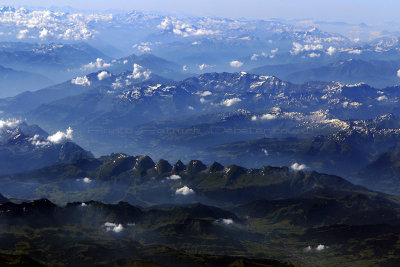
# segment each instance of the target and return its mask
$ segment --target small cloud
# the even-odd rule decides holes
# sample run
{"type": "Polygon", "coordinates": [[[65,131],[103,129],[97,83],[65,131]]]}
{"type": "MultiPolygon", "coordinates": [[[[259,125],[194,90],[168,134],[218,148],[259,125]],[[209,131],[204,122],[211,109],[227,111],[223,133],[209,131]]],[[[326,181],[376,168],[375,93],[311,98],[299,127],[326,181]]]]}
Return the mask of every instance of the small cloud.
{"type": "Polygon", "coordinates": [[[241,99],[236,97],[235,98],[227,99],[221,102],[221,105],[225,105],[225,106],[229,107],[242,101],[241,100],[241,99]]]}
{"type": "Polygon", "coordinates": [[[126,58],[123,62],[124,66],[125,65],[129,62],[128,61],[126,58]]]}
{"type": "Polygon", "coordinates": [[[397,77],[399,77],[400,79],[400,68],[397,72],[397,77]]]}
{"type": "Polygon", "coordinates": [[[253,54],[251,57],[251,61],[257,61],[259,56],[258,54],[253,54]]]}
{"type": "Polygon", "coordinates": [[[148,46],[144,46],[140,45],[138,46],[137,47],[138,51],[142,53],[148,53],[152,51],[152,49],[148,46]]]}
{"type": "Polygon", "coordinates": [[[23,29],[25,30],[20,30],[17,36],[17,39],[24,39],[28,38],[29,30],[27,29],[23,29]]]}
{"type": "Polygon", "coordinates": [[[236,61],[231,61],[230,64],[231,67],[238,68],[242,67],[244,63],[240,61],[238,61],[234,60],[236,61]]]}
{"type": "Polygon", "coordinates": [[[323,45],[319,44],[309,44],[303,45],[299,43],[295,42],[294,41],[292,50],[289,52],[293,55],[297,55],[301,53],[302,52],[307,51],[320,51],[324,49],[323,45]]]}
{"type": "Polygon", "coordinates": [[[49,141],[43,140],[42,140],[38,134],[36,134],[31,138],[28,140],[30,141],[32,145],[39,147],[47,146],[51,144],[49,141]]]}
{"type": "Polygon", "coordinates": [[[85,70],[106,68],[111,66],[111,64],[104,61],[105,60],[101,58],[97,58],[95,62],[91,62],[83,66],[81,69],[85,70]]]}
{"type": "Polygon", "coordinates": [[[52,33],[48,30],[45,28],[43,28],[41,32],[40,30],[39,37],[39,38],[44,40],[45,39],[46,39],[51,36],[53,36],[53,33],[52,33]]]}
{"type": "Polygon", "coordinates": [[[88,205],[87,204],[83,202],[82,204],[81,202],[81,207],[87,207],[88,205]]]}
{"type": "Polygon", "coordinates": [[[198,65],[199,69],[202,71],[208,68],[212,68],[213,66],[214,65],[200,64],[202,65],[198,65]]]}
{"type": "Polygon", "coordinates": [[[91,84],[91,83],[88,78],[87,76],[82,76],[84,77],[77,77],[71,80],[71,83],[74,84],[82,86],[90,86],[91,84]]]}
{"type": "Polygon", "coordinates": [[[118,224],[109,222],[106,222],[104,225],[105,228],[107,232],[113,232],[118,233],[122,232],[124,228],[123,228],[122,224],[118,224]]]}
{"type": "Polygon", "coordinates": [[[100,81],[105,79],[111,77],[111,74],[106,71],[101,71],[103,72],[100,72],[97,76],[100,81]]]}
{"type": "Polygon", "coordinates": [[[316,251],[321,251],[327,249],[328,247],[324,245],[321,244],[316,247],[316,251]]]}
{"type": "Polygon", "coordinates": [[[313,52],[314,53],[310,53],[308,56],[311,58],[314,58],[322,56],[321,55],[321,54],[313,52]]]}
{"type": "Polygon", "coordinates": [[[190,110],[194,110],[195,108],[192,106],[188,106],[189,111],[190,110]]]}
{"type": "Polygon", "coordinates": [[[47,140],[52,143],[55,144],[59,144],[65,142],[69,140],[72,140],[73,136],[72,137],[73,131],[71,127],[69,127],[66,131],[66,132],[59,131],[56,133],[52,135],[47,137],[47,140]]]}
{"type": "Polygon", "coordinates": [[[354,54],[359,55],[362,53],[362,50],[358,49],[354,49],[347,52],[350,54],[354,54]]]}
{"type": "MultiPolygon", "coordinates": [[[[319,252],[325,250],[329,248],[330,247],[321,244],[319,245],[315,248],[315,251],[319,252]]],[[[308,246],[303,250],[306,252],[310,252],[314,249],[310,246],[308,246]]]]}
{"type": "Polygon", "coordinates": [[[308,168],[305,164],[303,164],[295,163],[291,165],[291,169],[295,171],[300,171],[304,170],[308,168]]]}
{"type": "Polygon", "coordinates": [[[152,72],[149,70],[144,70],[144,68],[140,65],[135,63],[134,66],[133,73],[127,77],[129,78],[138,79],[142,79],[142,78],[146,80],[150,78],[152,72]]]}
{"type": "Polygon", "coordinates": [[[187,65],[184,65],[182,68],[182,69],[185,73],[188,69],[187,65]]]}
{"type": "Polygon", "coordinates": [[[183,188],[176,189],[176,190],[175,194],[177,195],[181,195],[186,196],[195,194],[194,190],[193,190],[186,186],[181,187],[183,188]]]}
{"type": "Polygon", "coordinates": [[[251,118],[252,121],[256,121],[257,120],[257,116],[255,115],[254,114],[251,118]]]}
{"type": "Polygon", "coordinates": [[[269,153],[267,149],[262,149],[262,153],[263,151],[264,153],[268,158],[269,154],[269,153]]]}
{"type": "Polygon", "coordinates": [[[383,101],[388,100],[388,97],[384,95],[380,96],[376,99],[379,101],[383,101]]]}
{"type": "Polygon", "coordinates": [[[234,223],[233,219],[229,218],[227,219],[222,219],[222,223],[226,225],[232,225],[234,223]]]}
{"type": "Polygon", "coordinates": [[[200,96],[204,97],[212,95],[212,92],[208,91],[205,91],[201,93],[200,96]]]}
{"type": "Polygon", "coordinates": [[[21,121],[16,119],[12,119],[2,120],[0,118],[0,131],[7,128],[16,128],[21,122],[21,121]]]}
{"type": "Polygon", "coordinates": [[[334,47],[330,46],[327,50],[326,54],[327,53],[329,56],[333,56],[336,52],[338,50],[334,47]]]}
{"type": "Polygon", "coordinates": [[[92,180],[90,178],[86,177],[84,179],[83,177],[83,182],[88,184],[92,182],[92,180]]]}
{"type": "Polygon", "coordinates": [[[181,176],[174,174],[166,178],[168,180],[180,180],[181,178],[181,176]]]}
{"type": "Polygon", "coordinates": [[[271,120],[276,119],[277,116],[273,114],[267,114],[269,113],[262,115],[261,118],[263,120],[271,120]]]}

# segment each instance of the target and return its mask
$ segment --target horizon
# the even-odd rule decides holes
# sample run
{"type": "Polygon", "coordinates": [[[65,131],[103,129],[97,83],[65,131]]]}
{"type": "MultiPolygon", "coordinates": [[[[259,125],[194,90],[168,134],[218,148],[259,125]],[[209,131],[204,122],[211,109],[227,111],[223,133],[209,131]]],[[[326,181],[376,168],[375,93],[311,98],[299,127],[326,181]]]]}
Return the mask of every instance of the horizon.
{"type": "Polygon", "coordinates": [[[177,0],[167,1],[153,0],[144,2],[140,1],[133,1],[115,0],[112,4],[106,1],[96,1],[90,0],[82,2],[74,0],[64,1],[62,6],[58,1],[49,0],[41,1],[32,5],[32,1],[22,0],[11,1],[7,0],[2,2],[2,6],[9,6],[30,8],[61,9],[73,9],[92,12],[97,11],[103,12],[118,11],[123,12],[135,10],[145,12],[166,13],[178,15],[187,15],[232,18],[233,19],[243,18],[257,20],[262,19],[266,20],[270,19],[301,20],[308,19],[317,21],[332,22],[345,22],[351,24],[359,24],[363,23],[380,25],[390,23],[399,23],[400,19],[397,16],[397,10],[400,10],[400,2],[391,0],[377,1],[365,1],[357,0],[350,2],[344,0],[334,1],[319,1],[315,0],[297,1],[287,0],[283,1],[259,0],[254,0],[252,5],[236,0],[231,1],[225,0],[221,0],[217,2],[208,0],[202,2],[177,0]],[[329,5],[329,9],[325,8],[329,5]]]}

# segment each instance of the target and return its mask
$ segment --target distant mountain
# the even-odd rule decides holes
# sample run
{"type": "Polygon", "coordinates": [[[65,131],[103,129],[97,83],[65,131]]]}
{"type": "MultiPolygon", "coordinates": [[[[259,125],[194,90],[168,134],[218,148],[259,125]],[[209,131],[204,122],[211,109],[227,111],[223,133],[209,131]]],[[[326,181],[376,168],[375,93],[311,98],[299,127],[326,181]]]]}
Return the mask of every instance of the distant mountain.
{"type": "Polygon", "coordinates": [[[399,206],[381,197],[370,197],[360,194],[352,194],[335,198],[325,196],[321,196],[298,199],[291,199],[267,201],[261,200],[249,203],[238,207],[235,211],[242,216],[250,216],[256,218],[264,218],[271,221],[276,222],[288,220],[294,225],[302,225],[310,227],[334,225],[340,224],[351,225],[376,224],[387,223],[391,220],[393,224],[397,224],[399,219],[398,213],[399,206]]]}
{"type": "MultiPolygon", "coordinates": [[[[95,62],[97,58],[105,59],[109,59],[108,57],[96,49],[85,43],[63,44],[59,43],[41,44],[18,42],[0,42],[0,64],[7,67],[24,71],[36,73],[43,75],[54,81],[58,81],[69,78],[74,75],[74,69],[79,69],[81,66],[90,62],[95,62]]],[[[27,88],[26,90],[38,89],[36,88],[27,88]]]]}
{"type": "Polygon", "coordinates": [[[366,166],[352,176],[355,180],[361,182],[365,185],[373,187],[377,190],[385,191],[389,193],[398,194],[400,191],[400,156],[398,148],[389,151],[381,154],[374,160],[366,166]]]}
{"type": "Polygon", "coordinates": [[[0,167],[0,175],[27,171],[62,162],[74,162],[82,158],[93,157],[91,153],[86,151],[74,143],[70,142],[72,135],[72,130],[68,129],[65,133],[60,131],[53,135],[49,135],[39,127],[34,125],[30,126],[24,123],[18,124],[11,121],[0,121],[3,125],[0,129],[0,157],[2,164],[0,167]]]}
{"type": "Polygon", "coordinates": [[[177,80],[182,80],[189,77],[193,76],[193,74],[183,70],[183,66],[156,56],[151,54],[136,55],[134,54],[127,57],[124,57],[117,60],[113,60],[110,64],[112,65],[106,69],[108,69],[114,73],[119,73],[133,69],[134,64],[138,64],[144,68],[150,70],[154,74],[164,77],[168,79],[177,80]]]}
{"type": "Polygon", "coordinates": [[[10,201],[9,200],[0,194],[0,204],[6,203],[10,201]]]}
{"type": "MultiPolygon", "coordinates": [[[[288,116],[295,120],[303,116],[299,113],[308,114],[311,121],[330,121],[332,125],[351,119],[368,119],[389,113],[400,114],[397,104],[400,94],[396,87],[379,90],[364,84],[353,85],[336,82],[310,82],[302,84],[293,84],[271,76],[262,76],[244,73],[210,73],[186,79],[180,82],[174,82],[158,77],[146,79],[143,74],[148,73],[144,67],[137,74],[138,79],[130,72],[113,75],[102,73],[108,77],[100,82],[97,76],[101,73],[95,73],[82,77],[87,82],[79,86],[71,86],[69,82],[53,88],[64,88],[59,95],[57,90],[50,91],[54,97],[39,97],[33,102],[34,94],[20,95],[14,98],[0,101],[0,107],[3,111],[12,115],[26,112],[26,117],[33,122],[49,129],[55,129],[69,125],[82,132],[82,137],[90,134],[91,138],[83,138],[79,140],[97,154],[111,153],[105,146],[103,151],[96,151],[99,146],[93,146],[83,142],[93,139],[94,134],[100,133],[105,139],[111,132],[119,134],[119,128],[134,134],[143,132],[136,127],[153,121],[168,120],[176,120],[184,117],[231,112],[240,109],[255,113],[246,121],[255,125],[262,121],[271,121],[272,125],[280,115],[280,109],[288,116]]],[[[125,142],[120,151],[135,152],[137,148],[128,151],[125,142]]],[[[122,134],[123,139],[133,137],[131,135],[122,134]]],[[[123,140],[111,138],[116,142],[123,140]]],[[[147,154],[151,151],[140,151],[147,154]]]]}
{"type": "Polygon", "coordinates": [[[168,79],[155,75],[150,72],[146,72],[146,68],[141,71],[138,71],[135,76],[132,71],[125,71],[117,75],[113,74],[108,71],[98,71],[87,75],[79,76],[59,84],[35,91],[27,91],[10,98],[0,99],[0,108],[3,112],[11,114],[16,116],[21,115],[44,104],[50,103],[57,100],[73,96],[78,95],[98,89],[107,90],[111,91],[114,87],[118,88],[124,86],[128,86],[125,84],[133,85],[144,82],[144,84],[161,82],[166,83],[171,82],[168,79]]]}
{"type": "Polygon", "coordinates": [[[340,60],[333,63],[327,64],[321,62],[273,65],[267,65],[249,70],[249,72],[261,75],[273,75],[281,78],[281,79],[295,83],[303,83],[309,81],[323,81],[327,82],[334,81],[351,84],[359,83],[363,82],[368,84],[377,88],[384,88],[390,86],[398,85],[400,81],[397,75],[397,71],[400,67],[400,62],[391,60],[374,60],[352,59],[346,59],[344,60],[340,60]]]}
{"type": "Polygon", "coordinates": [[[364,82],[378,88],[382,88],[399,84],[400,82],[399,77],[397,77],[397,72],[400,68],[400,62],[386,61],[372,61],[356,60],[348,59],[350,60],[339,61],[330,65],[317,68],[294,72],[286,76],[285,79],[294,82],[304,82],[312,80],[325,81],[337,81],[347,83],[355,83],[364,82]]]}
{"type": "Polygon", "coordinates": [[[43,88],[48,86],[53,83],[51,80],[44,76],[38,74],[22,71],[17,71],[10,68],[6,68],[0,65],[0,98],[14,96],[25,91],[30,90],[35,90],[43,88]]]}
{"type": "Polygon", "coordinates": [[[49,197],[48,193],[32,190],[28,192],[22,191],[24,181],[41,181],[32,187],[42,186],[51,182],[57,187],[58,195],[50,196],[54,202],[64,199],[67,188],[80,188],[80,190],[94,189],[103,184],[109,184],[109,189],[114,193],[97,195],[92,191],[88,191],[86,197],[107,202],[124,201],[141,205],[148,203],[158,204],[165,203],[190,203],[194,201],[213,204],[231,203],[229,205],[244,203],[260,199],[273,199],[290,198],[313,195],[328,192],[334,196],[344,195],[357,192],[365,194],[375,194],[360,186],[356,186],[337,176],[321,174],[311,171],[302,171],[298,172],[285,167],[264,167],[260,169],[248,169],[235,165],[224,167],[218,163],[208,166],[197,160],[192,160],[186,166],[179,161],[173,166],[162,160],[156,163],[149,157],[134,157],[122,154],[113,154],[113,155],[96,159],[87,159],[79,160],[73,163],[53,165],[42,169],[14,175],[3,176],[0,180],[7,193],[17,194],[20,199],[29,194],[29,198],[49,197]],[[84,177],[88,178],[86,189],[81,188],[84,177]],[[112,187],[112,180],[124,186],[112,187]],[[126,190],[130,187],[135,188],[135,195],[126,190]],[[21,185],[20,190],[16,191],[17,185],[21,185]],[[59,186],[69,184],[65,189],[59,186]]]}

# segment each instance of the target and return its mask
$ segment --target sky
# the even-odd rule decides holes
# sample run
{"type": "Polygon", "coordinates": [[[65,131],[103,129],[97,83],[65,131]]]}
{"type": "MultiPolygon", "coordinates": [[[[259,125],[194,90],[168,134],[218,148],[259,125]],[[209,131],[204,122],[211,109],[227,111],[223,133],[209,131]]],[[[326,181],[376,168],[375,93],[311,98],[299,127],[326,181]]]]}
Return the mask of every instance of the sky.
{"type": "Polygon", "coordinates": [[[280,0],[172,0],[78,0],[37,0],[33,2],[32,0],[4,0],[0,2],[3,5],[32,6],[32,5],[45,7],[58,6],[70,6],[77,9],[102,10],[112,9],[125,10],[153,11],[204,16],[214,16],[231,18],[268,19],[272,18],[295,19],[299,19],[308,18],[329,21],[342,21],[354,23],[378,23],[395,21],[399,22],[400,0],[280,0]]]}

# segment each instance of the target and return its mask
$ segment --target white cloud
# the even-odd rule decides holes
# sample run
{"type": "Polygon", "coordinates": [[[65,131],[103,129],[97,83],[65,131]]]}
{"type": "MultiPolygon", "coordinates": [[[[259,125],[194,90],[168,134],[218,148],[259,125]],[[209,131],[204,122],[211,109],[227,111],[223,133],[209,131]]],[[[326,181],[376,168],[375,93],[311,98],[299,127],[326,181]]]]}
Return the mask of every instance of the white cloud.
{"type": "Polygon", "coordinates": [[[276,49],[272,49],[271,52],[273,55],[277,53],[279,50],[279,48],[274,48],[276,49]]]}
{"type": "Polygon", "coordinates": [[[205,91],[201,93],[200,96],[204,97],[212,95],[212,92],[208,91],[205,91]]]}
{"type": "Polygon", "coordinates": [[[2,120],[0,118],[0,130],[2,130],[6,128],[16,128],[21,122],[21,121],[16,119],[12,119],[2,120]]]}
{"type": "Polygon", "coordinates": [[[118,233],[122,232],[124,228],[123,228],[122,224],[118,224],[109,222],[106,222],[104,225],[105,228],[107,232],[113,232],[118,233]]]}
{"type": "Polygon", "coordinates": [[[380,101],[388,100],[388,97],[384,95],[380,96],[376,99],[379,101],[380,101]]]}
{"type": "Polygon", "coordinates": [[[272,114],[267,114],[269,113],[262,115],[261,118],[263,120],[271,120],[276,119],[276,115],[272,114]]]}
{"type": "Polygon", "coordinates": [[[350,54],[354,54],[359,55],[362,53],[362,50],[358,49],[354,49],[347,52],[350,54]]]}
{"type": "Polygon", "coordinates": [[[312,52],[314,53],[310,53],[308,56],[311,58],[314,58],[322,56],[318,53],[312,52]]]}
{"type": "Polygon", "coordinates": [[[232,225],[234,223],[233,219],[229,218],[227,219],[222,219],[222,223],[226,225],[232,225]]]}
{"type": "Polygon", "coordinates": [[[30,141],[32,145],[40,147],[49,145],[52,143],[46,140],[40,139],[40,136],[37,134],[35,135],[31,138],[28,140],[30,141]]]}
{"type": "Polygon", "coordinates": [[[293,55],[297,55],[302,52],[307,51],[319,51],[324,49],[323,45],[319,44],[309,44],[303,45],[299,43],[295,42],[294,41],[292,50],[289,52],[293,55]]]}
{"type": "Polygon", "coordinates": [[[126,58],[123,62],[124,66],[125,65],[129,62],[128,61],[126,58]]]}
{"type": "Polygon", "coordinates": [[[52,143],[55,144],[59,144],[65,142],[69,140],[72,140],[73,136],[72,137],[73,131],[71,127],[69,127],[66,131],[66,132],[59,131],[52,135],[47,137],[47,140],[52,143]]]}
{"type": "Polygon", "coordinates": [[[188,69],[187,65],[184,65],[182,68],[182,70],[186,72],[188,69]]]}
{"type": "Polygon", "coordinates": [[[244,63],[240,61],[234,60],[236,61],[231,61],[230,64],[231,67],[238,68],[242,67],[244,63]]]}
{"type": "Polygon", "coordinates": [[[88,78],[87,76],[82,76],[84,77],[77,77],[71,80],[71,83],[74,84],[82,86],[90,86],[91,84],[91,83],[88,78]]]}
{"type": "Polygon", "coordinates": [[[29,30],[25,29],[24,30],[20,30],[17,36],[17,39],[24,39],[28,38],[29,30]]]}
{"type": "Polygon", "coordinates": [[[168,180],[180,180],[181,178],[181,176],[174,174],[166,178],[168,180]]]}
{"type": "MultiPolygon", "coordinates": [[[[325,245],[319,244],[316,248],[315,246],[315,251],[319,252],[329,248],[329,247],[325,245]]],[[[310,246],[308,246],[303,250],[306,252],[310,252],[314,249],[310,246]]]]}
{"type": "Polygon", "coordinates": [[[213,66],[214,65],[200,64],[202,65],[198,65],[199,69],[202,71],[208,68],[212,68],[213,66]]]}
{"type": "Polygon", "coordinates": [[[255,115],[254,114],[251,118],[252,121],[256,121],[257,120],[257,116],[255,115]]]}
{"type": "Polygon", "coordinates": [[[397,77],[399,77],[400,79],[400,68],[397,72],[397,77]]]}
{"type": "Polygon", "coordinates": [[[88,205],[87,204],[83,202],[82,204],[81,202],[81,207],[87,207],[88,205]]]}
{"type": "Polygon", "coordinates": [[[91,62],[87,64],[82,67],[83,70],[94,69],[106,68],[111,66],[111,64],[104,61],[105,60],[101,58],[97,58],[95,62],[91,62]]]}
{"type": "Polygon", "coordinates": [[[186,186],[181,187],[183,188],[176,189],[176,190],[175,194],[177,195],[181,195],[186,196],[195,194],[194,190],[193,190],[186,186]]]}
{"type": "Polygon", "coordinates": [[[209,29],[196,27],[180,20],[176,20],[175,18],[170,18],[166,17],[157,27],[159,29],[166,31],[171,31],[173,34],[178,35],[183,37],[196,36],[209,35],[213,35],[218,33],[218,31],[214,31],[209,29]]]}
{"type": "Polygon", "coordinates": [[[304,170],[308,168],[305,164],[303,164],[295,163],[291,165],[291,169],[295,171],[300,171],[304,170]]]}
{"type": "Polygon", "coordinates": [[[49,29],[43,28],[41,32],[40,30],[39,37],[41,39],[46,39],[51,36],[53,36],[53,34],[48,30],[49,29]]]}
{"type": "Polygon", "coordinates": [[[264,153],[268,158],[269,154],[269,153],[267,149],[262,149],[262,153],[263,151],[264,153]]]}
{"type": "Polygon", "coordinates": [[[83,182],[86,183],[91,183],[92,181],[90,178],[86,177],[84,179],[83,177],[83,182]]]}
{"type": "Polygon", "coordinates": [[[100,81],[105,79],[111,77],[111,74],[106,71],[101,71],[103,72],[100,72],[97,76],[100,81]]]}
{"type": "Polygon", "coordinates": [[[139,52],[140,51],[142,53],[148,53],[152,51],[152,49],[148,46],[140,46],[140,44],[137,48],[139,52]]]}
{"type": "Polygon", "coordinates": [[[222,101],[221,104],[221,105],[225,105],[225,106],[229,107],[242,101],[241,100],[241,99],[236,97],[235,98],[227,99],[222,101]]]}
{"type": "Polygon", "coordinates": [[[76,179],[76,181],[81,182],[88,184],[92,183],[93,180],[88,177],[87,177],[80,179],[76,179]]]}
{"type": "Polygon", "coordinates": [[[317,251],[321,251],[327,249],[328,247],[324,245],[321,244],[317,246],[316,249],[317,251]]]}
{"type": "Polygon", "coordinates": [[[327,50],[327,52],[326,53],[331,56],[333,56],[336,52],[338,50],[334,47],[330,46],[327,50]]]}
{"type": "Polygon", "coordinates": [[[134,66],[133,72],[132,74],[128,76],[128,78],[139,79],[140,79],[144,78],[145,80],[149,79],[151,75],[151,71],[149,70],[144,70],[144,68],[140,65],[135,63],[134,66]]]}
{"type": "Polygon", "coordinates": [[[251,56],[251,60],[253,61],[257,61],[259,56],[258,54],[254,54],[251,56]]]}

